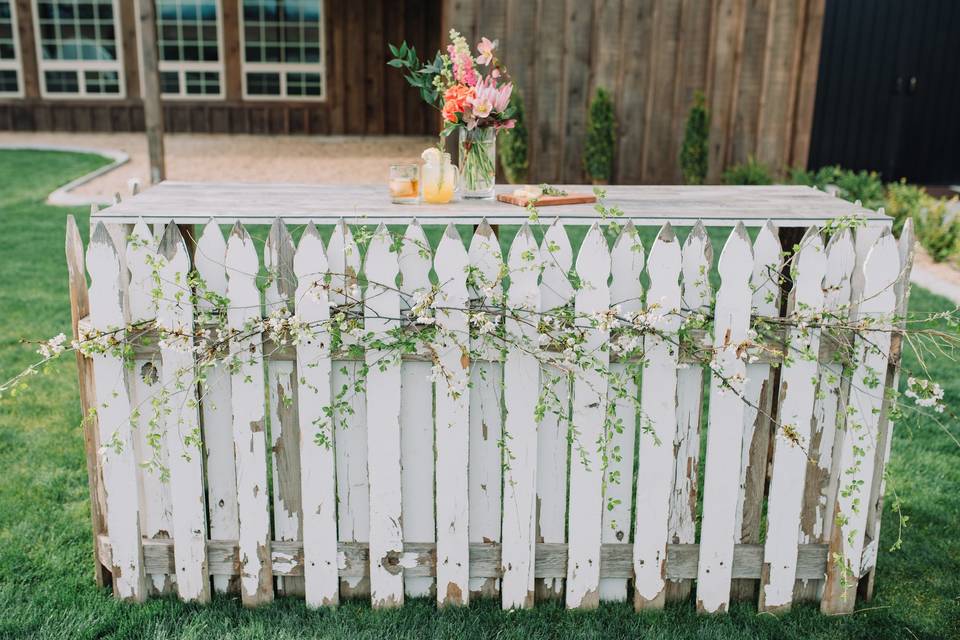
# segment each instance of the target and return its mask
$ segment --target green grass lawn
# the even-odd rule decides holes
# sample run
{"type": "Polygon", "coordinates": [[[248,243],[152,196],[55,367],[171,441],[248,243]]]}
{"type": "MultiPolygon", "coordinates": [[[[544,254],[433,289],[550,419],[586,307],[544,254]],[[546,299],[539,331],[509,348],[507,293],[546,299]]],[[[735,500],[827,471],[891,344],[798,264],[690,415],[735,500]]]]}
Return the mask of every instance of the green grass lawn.
{"type": "MultiPolygon", "coordinates": [[[[635,614],[628,605],[604,605],[597,612],[571,613],[556,605],[540,605],[533,611],[502,613],[495,602],[482,602],[462,610],[436,610],[431,602],[413,601],[398,611],[374,611],[366,604],[352,602],[330,610],[308,611],[300,600],[284,599],[256,611],[244,610],[236,599],[218,598],[209,606],[184,605],[173,599],[157,599],[141,605],[119,603],[93,583],[87,484],[73,356],[56,363],[24,393],[0,400],[0,638],[347,638],[480,638],[484,639],[607,638],[705,639],[790,638],[960,638],[960,451],[938,428],[915,420],[896,425],[889,484],[896,489],[911,520],[901,551],[887,553],[896,536],[896,516],[886,508],[875,600],[847,618],[824,618],[814,606],[803,604],[784,616],[758,615],[752,605],[735,605],[728,616],[696,616],[690,603],[671,605],[662,613],[635,614]]],[[[66,209],[43,205],[46,193],[103,163],[97,156],[44,152],[0,151],[0,377],[6,379],[33,361],[33,348],[19,343],[23,339],[42,339],[70,329],[63,246],[66,209]]],[[[941,355],[928,361],[951,406],[960,406],[960,366],[941,355]]],[[[922,312],[953,308],[947,301],[914,288],[912,310],[922,312]]],[[[82,233],[87,236],[87,212],[77,210],[82,233]]],[[[916,357],[906,354],[906,367],[917,368],[916,357]]]]}

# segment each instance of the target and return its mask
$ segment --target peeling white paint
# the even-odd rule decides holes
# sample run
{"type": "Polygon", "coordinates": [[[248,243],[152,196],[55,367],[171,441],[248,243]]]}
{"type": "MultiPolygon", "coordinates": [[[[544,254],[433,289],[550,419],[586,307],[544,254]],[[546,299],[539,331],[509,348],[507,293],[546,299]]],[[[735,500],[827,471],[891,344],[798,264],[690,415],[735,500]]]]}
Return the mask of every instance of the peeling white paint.
{"type": "Polygon", "coordinates": [[[313,335],[297,345],[298,414],[300,422],[300,461],[303,522],[305,599],[310,608],[339,602],[339,581],[338,570],[347,560],[337,552],[337,538],[334,439],[334,424],[323,412],[331,403],[331,379],[330,338],[325,322],[329,317],[327,288],[318,285],[326,275],[328,266],[322,242],[315,226],[311,222],[304,231],[294,258],[294,270],[297,278],[296,311],[302,322],[313,324],[313,335]]]}
{"type": "Polygon", "coordinates": [[[738,224],[729,236],[718,262],[721,281],[715,308],[713,373],[711,379],[709,424],[708,428],[702,525],[697,584],[698,610],[712,612],[725,611],[729,603],[734,545],[737,534],[735,530],[743,427],[744,404],[741,397],[746,367],[744,361],[738,354],[738,348],[746,339],[750,324],[751,291],[749,281],[753,265],[753,254],[749,238],[742,224],[738,224]]]}
{"type": "MultiPolygon", "coordinates": [[[[764,572],[761,578],[760,610],[787,608],[792,603],[796,573],[800,524],[805,483],[798,479],[805,478],[816,388],[811,382],[819,377],[817,357],[820,347],[820,328],[811,327],[805,330],[792,328],[787,337],[787,353],[791,356],[781,368],[779,423],[775,436],[767,515],[767,529],[764,551],[764,572]],[[798,442],[787,437],[789,432],[798,442]],[[816,354],[806,358],[805,353],[816,354]]],[[[803,318],[815,318],[822,312],[824,301],[822,286],[826,268],[826,255],[817,227],[811,227],[800,242],[800,251],[794,256],[796,275],[788,312],[803,318]]]]}
{"type": "MultiPolygon", "coordinates": [[[[232,429],[231,396],[231,382],[226,363],[220,362],[209,367],[201,405],[204,442],[206,449],[206,468],[210,535],[212,539],[239,539],[239,527],[234,447],[232,429]]],[[[194,266],[210,293],[227,297],[226,258],[226,242],[219,226],[212,220],[205,225],[196,248],[194,258],[194,266]]],[[[213,581],[215,592],[227,593],[232,577],[215,574],[213,581]]],[[[214,311],[214,304],[202,296],[198,302],[198,310],[214,311]]]]}
{"type": "MultiPolygon", "coordinates": [[[[592,608],[598,605],[600,550],[603,502],[601,458],[597,443],[603,443],[604,421],[607,403],[605,370],[609,365],[609,352],[601,349],[609,340],[609,332],[594,326],[585,330],[584,350],[595,360],[587,368],[575,370],[573,390],[573,427],[578,434],[572,445],[570,469],[569,532],[566,604],[568,608],[592,608]]],[[[610,303],[608,281],[610,274],[610,257],[606,239],[596,222],[586,234],[577,259],[576,268],[582,286],[576,293],[575,304],[576,314],[581,317],[608,310],[610,303]]]]}
{"type": "MultiPolygon", "coordinates": [[[[565,410],[562,416],[553,411],[547,411],[537,426],[537,497],[538,517],[536,525],[536,539],[545,543],[566,543],[567,490],[569,410],[565,410]]],[[[564,307],[573,301],[574,291],[567,275],[573,263],[573,251],[564,227],[557,218],[547,230],[539,248],[543,270],[540,286],[541,309],[545,312],[564,307]]],[[[541,363],[541,384],[547,387],[546,391],[559,407],[568,408],[571,389],[569,374],[554,365],[541,363]]],[[[563,595],[564,578],[543,579],[543,588],[547,596],[559,598],[563,595]]]]}
{"type": "MultiPolygon", "coordinates": [[[[265,406],[262,335],[258,333],[241,339],[230,340],[230,357],[237,359],[238,365],[231,375],[234,444],[236,461],[239,525],[239,546],[241,570],[241,594],[244,605],[251,606],[271,601],[273,597],[273,581],[269,558],[270,530],[266,460],[265,406]]],[[[259,270],[259,262],[253,240],[241,225],[235,224],[229,239],[226,260],[230,306],[228,313],[228,327],[241,333],[248,321],[260,319],[260,293],[256,287],[255,276],[259,270]]]]}
{"type": "MultiPolygon", "coordinates": [[[[506,411],[504,430],[508,461],[504,475],[504,496],[502,566],[502,605],[504,609],[529,607],[533,606],[536,500],[537,426],[535,412],[540,384],[540,365],[536,358],[522,349],[509,349],[504,366],[504,388],[506,411]]],[[[515,237],[508,256],[508,265],[511,281],[506,305],[513,311],[507,316],[505,329],[512,342],[531,345],[537,342],[536,322],[519,322],[516,316],[538,311],[540,306],[540,291],[537,284],[542,259],[529,226],[524,225],[515,237]]]]}
{"type": "Polygon", "coordinates": [[[647,313],[653,328],[663,335],[649,334],[644,338],[644,354],[647,360],[642,379],[641,404],[643,411],[638,452],[638,470],[636,486],[636,510],[637,516],[633,554],[635,581],[635,603],[637,607],[662,607],[665,600],[666,553],[669,531],[669,512],[671,489],[671,472],[674,467],[674,452],[672,446],[677,434],[677,365],[679,358],[676,334],[680,327],[681,290],[679,283],[681,268],[681,249],[671,225],[667,222],[660,231],[652,247],[648,269],[650,287],[647,298],[647,313]]]}
{"type": "MultiPolygon", "coordinates": [[[[403,573],[386,568],[382,563],[387,554],[403,552],[403,546],[400,450],[401,375],[400,360],[389,352],[368,348],[365,355],[368,368],[367,386],[377,392],[367,394],[369,476],[370,488],[370,565],[372,603],[374,607],[399,606],[404,602],[403,573]]],[[[392,239],[385,225],[381,223],[371,239],[366,256],[365,272],[368,282],[365,293],[366,315],[366,330],[375,337],[385,341],[389,340],[389,332],[400,326],[400,296],[395,287],[399,268],[396,251],[392,251],[392,239]]]]}
{"type": "Polygon", "coordinates": [[[469,462],[469,401],[468,379],[469,371],[467,314],[461,311],[467,304],[466,273],[468,256],[456,228],[449,224],[436,252],[435,269],[442,286],[434,302],[437,324],[444,333],[437,346],[438,360],[446,375],[435,386],[437,468],[436,475],[437,551],[437,600],[440,605],[466,605],[469,601],[468,476],[465,472],[469,462]]]}
{"type": "MultiPolygon", "coordinates": [[[[92,356],[96,387],[97,417],[101,447],[98,454],[107,507],[106,520],[111,539],[113,570],[113,587],[118,597],[139,601],[145,598],[145,583],[139,519],[139,500],[137,483],[133,480],[137,472],[130,426],[131,408],[124,365],[121,358],[109,352],[92,356]]],[[[120,329],[117,338],[123,340],[124,312],[121,302],[121,265],[115,246],[105,226],[99,222],[92,232],[85,262],[91,279],[89,292],[91,328],[101,331],[120,329]]]]}

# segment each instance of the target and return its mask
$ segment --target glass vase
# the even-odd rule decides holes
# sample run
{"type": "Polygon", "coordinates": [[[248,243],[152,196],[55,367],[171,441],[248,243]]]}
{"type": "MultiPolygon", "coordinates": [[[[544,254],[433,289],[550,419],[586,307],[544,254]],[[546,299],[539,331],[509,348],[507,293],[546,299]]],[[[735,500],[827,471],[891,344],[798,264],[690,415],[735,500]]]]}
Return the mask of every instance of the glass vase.
{"type": "Polygon", "coordinates": [[[494,190],[496,171],[496,130],[492,127],[469,129],[461,128],[459,134],[459,149],[460,187],[462,197],[466,199],[490,199],[494,197],[494,190]]]}

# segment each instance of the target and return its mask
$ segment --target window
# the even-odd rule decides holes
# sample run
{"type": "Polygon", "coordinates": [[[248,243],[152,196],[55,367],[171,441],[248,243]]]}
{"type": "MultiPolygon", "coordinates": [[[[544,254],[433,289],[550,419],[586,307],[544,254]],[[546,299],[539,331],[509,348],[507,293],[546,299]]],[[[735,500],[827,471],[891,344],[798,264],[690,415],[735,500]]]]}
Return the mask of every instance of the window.
{"type": "Polygon", "coordinates": [[[0,97],[19,97],[23,95],[20,80],[21,72],[15,8],[12,0],[0,0],[0,97]]]}
{"type": "Polygon", "coordinates": [[[221,19],[220,0],[155,0],[160,73],[161,77],[161,92],[165,98],[218,99],[223,97],[222,87],[223,63],[221,52],[221,19]]]}
{"type": "Polygon", "coordinates": [[[119,16],[116,0],[35,0],[35,23],[42,96],[50,97],[121,98],[124,93],[121,45],[117,27],[119,16]]]}
{"type": "Polygon", "coordinates": [[[241,0],[241,43],[243,51],[243,74],[244,96],[253,99],[295,98],[302,100],[325,100],[324,26],[321,0],[241,0]]]}

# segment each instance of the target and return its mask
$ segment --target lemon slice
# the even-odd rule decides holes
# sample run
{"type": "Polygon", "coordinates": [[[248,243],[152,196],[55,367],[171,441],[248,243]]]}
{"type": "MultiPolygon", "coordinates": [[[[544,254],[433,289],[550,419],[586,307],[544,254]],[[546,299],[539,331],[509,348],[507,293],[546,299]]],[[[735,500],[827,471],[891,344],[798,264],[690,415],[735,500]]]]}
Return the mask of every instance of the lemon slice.
{"type": "Polygon", "coordinates": [[[436,147],[429,147],[423,151],[421,155],[422,160],[428,164],[440,164],[441,160],[441,154],[440,150],[436,147]]]}

